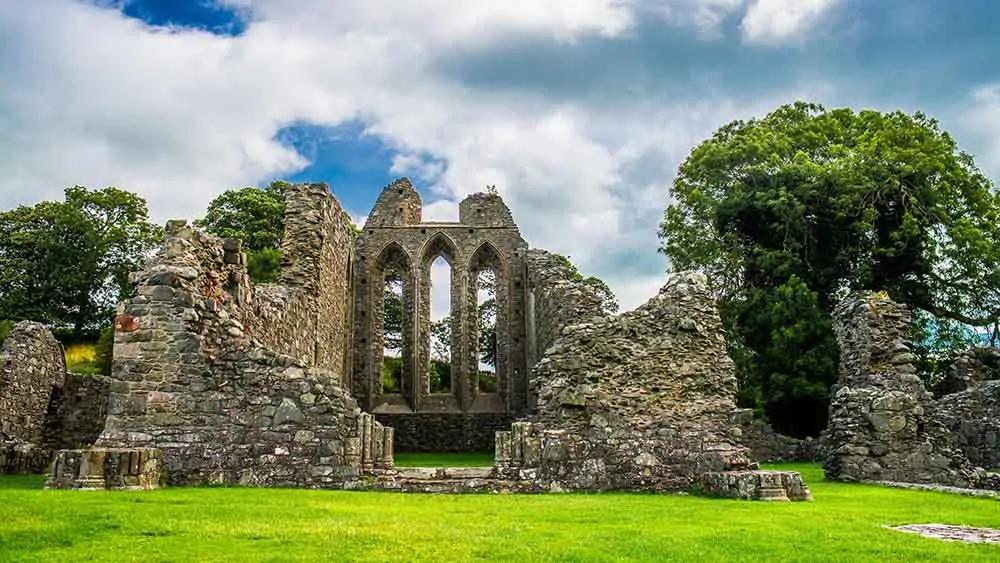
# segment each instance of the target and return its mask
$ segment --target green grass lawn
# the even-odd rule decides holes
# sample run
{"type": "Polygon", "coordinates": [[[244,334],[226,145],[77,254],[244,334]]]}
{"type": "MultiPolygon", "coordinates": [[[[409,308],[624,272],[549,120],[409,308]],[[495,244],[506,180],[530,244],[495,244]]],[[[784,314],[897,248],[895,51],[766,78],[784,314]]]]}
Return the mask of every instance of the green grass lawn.
{"type": "Polygon", "coordinates": [[[306,490],[237,488],[177,488],[140,492],[43,491],[41,477],[0,477],[0,561],[164,561],[189,563],[204,561],[519,561],[767,561],[935,561],[950,562],[1000,561],[1000,546],[944,542],[884,529],[885,524],[936,522],[1000,528],[1000,503],[994,500],[858,485],[826,483],[816,465],[785,465],[780,467],[802,471],[817,500],[810,503],[771,503],[709,499],[686,496],[625,494],[473,495],[429,495],[306,490]]]}
{"type": "Polygon", "coordinates": [[[395,453],[394,458],[395,465],[399,467],[484,467],[493,465],[493,451],[483,453],[461,453],[451,454],[429,453],[395,453]]]}

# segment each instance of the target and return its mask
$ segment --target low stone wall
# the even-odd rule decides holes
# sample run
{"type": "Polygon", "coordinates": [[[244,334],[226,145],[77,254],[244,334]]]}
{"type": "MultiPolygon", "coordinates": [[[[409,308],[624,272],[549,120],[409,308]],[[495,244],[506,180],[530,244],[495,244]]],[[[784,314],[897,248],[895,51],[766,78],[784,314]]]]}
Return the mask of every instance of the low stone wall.
{"type": "Polygon", "coordinates": [[[1000,380],[980,383],[963,391],[945,396],[934,403],[929,412],[928,419],[949,441],[952,448],[962,452],[971,463],[977,466],[996,471],[1000,469],[1000,380]]]}
{"type": "Polygon", "coordinates": [[[0,441],[0,475],[29,474],[37,474],[44,473],[50,465],[52,451],[32,443],[9,441],[0,441]]]}
{"type": "Polygon", "coordinates": [[[822,459],[819,440],[811,438],[799,439],[777,433],[769,424],[762,420],[753,418],[749,410],[740,413],[738,420],[741,431],[740,443],[750,450],[752,459],[762,463],[785,462],[798,462],[817,461],[822,459]]]}
{"type": "Polygon", "coordinates": [[[469,413],[374,413],[375,418],[382,424],[393,428],[398,451],[405,452],[487,452],[493,450],[495,432],[508,428],[512,421],[511,415],[506,413],[469,413]]]}

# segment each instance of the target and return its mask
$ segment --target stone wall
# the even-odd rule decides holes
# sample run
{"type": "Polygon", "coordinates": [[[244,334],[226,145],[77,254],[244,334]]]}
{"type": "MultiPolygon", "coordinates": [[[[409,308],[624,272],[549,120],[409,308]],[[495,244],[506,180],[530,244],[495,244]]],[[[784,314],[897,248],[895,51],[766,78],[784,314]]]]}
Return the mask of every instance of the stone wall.
{"type": "Polygon", "coordinates": [[[566,326],[546,354],[533,368],[532,382],[537,392],[537,410],[527,423],[515,423],[513,431],[497,433],[497,465],[521,476],[527,470],[542,482],[554,482],[564,489],[689,491],[703,473],[756,468],[740,444],[735,405],[736,383],[734,364],[726,353],[723,329],[705,276],[685,272],[672,275],[658,295],[634,311],[566,326]]]}
{"type": "Polygon", "coordinates": [[[934,391],[937,396],[942,396],[966,390],[984,381],[1000,379],[1000,349],[988,347],[981,347],[977,346],[967,350],[954,359],[946,371],[941,381],[935,386],[934,391]]]}
{"type": "Polygon", "coordinates": [[[46,415],[53,389],[63,387],[66,376],[66,366],[63,348],[47,328],[38,323],[25,321],[16,324],[0,348],[0,439],[41,444],[46,415]]]}
{"type": "Polygon", "coordinates": [[[601,299],[593,288],[575,279],[569,266],[559,261],[553,253],[539,249],[530,249],[527,254],[528,281],[529,285],[528,306],[529,313],[528,324],[530,346],[528,356],[529,366],[533,365],[544,355],[560,336],[564,327],[604,316],[601,306],[601,299]]]}
{"type": "Polygon", "coordinates": [[[1000,379],[980,383],[960,392],[947,395],[936,401],[929,410],[928,417],[934,427],[939,428],[944,436],[948,438],[951,447],[962,452],[973,465],[996,471],[1000,470],[1000,379]]]}
{"type": "Polygon", "coordinates": [[[767,422],[753,417],[750,409],[741,409],[736,420],[741,430],[740,443],[749,449],[751,458],[761,463],[817,461],[821,459],[820,440],[811,438],[800,439],[776,433],[767,422]]]}
{"type": "Polygon", "coordinates": [[[152,448],[160,450],[169,483],[239,483],[280,486],[330,486],[374,468],[392,466],[392,431],[361,410],[342,385],[346,318],[348,294],[336,289],[347,287],[348,227],[336,201],[328,192],[310,185],[289,188],[285,240],[286,269],[280,279],[296,285],[259,292],[248,282],[244,260],[233,241],[222,241],[177,221],[168,223],[163,246],[142,271],[133,274],[134,294],[122,307],[117,322],[107,425],[97,444],[101,448],[152,448]],[[273,295],[286,294],[292,303],[285,311],[274,308],[273,295]],[[314,360],[333,369],[309,365],[314,360]],[[294,306],[308,302],[310,310],[294,306]],[[257,302],[258,293],[268,296],[257,302]]]}
{"type": "Polygon", "coordinates": [[[81,448],[93,445],[103,431],[107,412],[107,403],[111,387],[111,378],[99,375],[84,375],[68,373],[63,386],[54,390],[51,396],[43,435],[43,445],[50,450],[81,448]]]}
{"type": "MultiPolygon", "coordinates": [[[[247,334],[269,349],[293,357],[306,364],[341,373],[347,371],[350,347],[350,304],[352,255],[354,239],[348,226],[350,218],[324,184],[299,184],[284,186],[286,206],[282,244],[283,261],[279,283],[258,285],[235,312],[247,334]]],[[[225,241],[229,262],[235,264],[242,260],[237,241],[225,241]]],[[[223,283],[233,289],[242,285],[231,279],[223,283]]]]}
{"type": "Polygon", "coordinates": [[[526,244],[500,195],[483,193],[471,195],[459,203],[459,222],[421,222],[421,197],[405,177],[384,188],[366,222],[355,248],[354,281],[354,338],[352,391],[364,408],[399,426],[396,446],[401,450],[426,449],[431,429],[419,429],[423,421],[433,421],[442,432],[437,438],[439,450],[462,451],[483,445],[483,428],[494,428],[497,420],[527,409],[526,312],[526,244]],[[442,256],[451,268],[450,309],[453,320],[451,350],[452,388],[445,391],[431,394],[427,368],[430,358],[430,271],[433,261],[442,256]],[[403,274],[403,338],[401,391],[384,390],[380,376],[384,353],[383,294],[386,273],[392,269],[403,274]],[[478,386],[479,372],[478,312],[476,282],[479,271],[492,270],[496,273],[497,327],[497,393],[481,392],[478,386]]]}
{"type": "Polygon", "coordinates": [[[838,305],[834,312],[834,326],[841,353],[839,378],[831,393],[830,420],[827,430],[827,457],[824,468],[828,479],[851,481],[889,481],[938,484],[961,487],[985,486],[989,480],[982,469],[977,469],[953,447],[949,438],[928,415],[933,406],[932,399],[915,371],[909,346],[912,318],[910,311],[884,294],[861,293],[853,295],[838,305]]]}
{"type": "Polygon", "coordinates": [[[495,432],[509,428],[513,417],[505,412],[484,413],[440,413],[426,412],[397,414],[387,413],[375,413],[376,420],[393,428],[396,442],[396,451],[407,452],[493,452],[495,432]]]}

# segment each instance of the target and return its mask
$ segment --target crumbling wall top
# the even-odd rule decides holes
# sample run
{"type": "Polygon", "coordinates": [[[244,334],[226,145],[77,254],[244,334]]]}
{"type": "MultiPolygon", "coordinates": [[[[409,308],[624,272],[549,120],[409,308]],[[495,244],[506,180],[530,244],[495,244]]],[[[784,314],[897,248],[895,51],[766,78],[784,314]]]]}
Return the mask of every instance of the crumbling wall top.
{"type": "Polygon", "coordinates": [[[422,221],[422,199],[408,178],[404,177],[394,181],[383,189],[365,224],[366,228],[416,225],[422,221]]]}
{"type": "Polygon", "coordinates": [[[462,200],[459,205],[459,223],[483,227],[517,228],[510,210],[501,197],[495,193],[475,193],[462,200]]]}

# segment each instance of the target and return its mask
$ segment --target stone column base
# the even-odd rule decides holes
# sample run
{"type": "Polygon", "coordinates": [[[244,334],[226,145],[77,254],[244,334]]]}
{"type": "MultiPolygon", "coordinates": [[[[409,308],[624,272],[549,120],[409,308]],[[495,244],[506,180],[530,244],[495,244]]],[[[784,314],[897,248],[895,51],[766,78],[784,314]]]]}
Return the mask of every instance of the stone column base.
{"type": "Polygon", "coordinates": [[[52,465],[49,477],[45,485],[45,489],[122,490],[138,490],[159,488],[164,479],[161,450],[154,448],[94,448],[82,450],[59,450],[52,465]]]}
{"type": "Polygon", "coordinates": [[[710,472],[699,475],[697,479],[698,492],[706,496],[753,500],[786,501],[812,501],[812,496],[798,472],[786,471],[730,471],[726,472],[710,472]]]}

